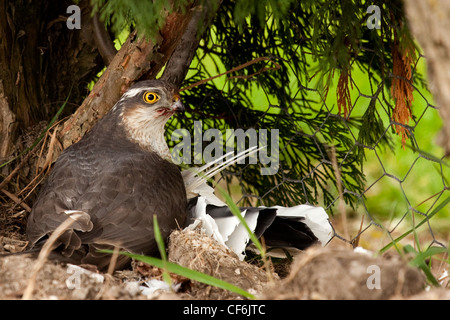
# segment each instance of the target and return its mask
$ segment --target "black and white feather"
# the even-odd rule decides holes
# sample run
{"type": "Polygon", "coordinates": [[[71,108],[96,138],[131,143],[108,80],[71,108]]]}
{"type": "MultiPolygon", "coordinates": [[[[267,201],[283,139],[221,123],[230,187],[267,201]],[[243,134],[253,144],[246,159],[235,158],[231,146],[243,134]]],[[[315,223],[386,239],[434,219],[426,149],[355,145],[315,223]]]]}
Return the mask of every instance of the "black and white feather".
{"type": "MultiPolygon", "coordinates": [[[[182,174],[187,192],[189,217],[188,221],[191,223],[187,228],[193,229],[199,226],[208,234],[212,236],[220,243],[226,246],[235,252],[241,260],[245,258],[245,251],[250,243],[250,237],[246,229],[225,203],[214,194],[214,190],[206,181],[229,166],[259,150],[253,147],[231,158],[231,152],[216,160],[196,169],[184,170],[182,174]]],[[[283,248],[289,250],[303,250],[315,244],[326,245],[334,235],[334,230],[325,211],[322,207],[317,207],[303,204],[291,207],[274,206],[270,207],[240,207],[241,214],[251,230],[258,238],[264,236],[265,244],[269,247],[283,248]]]]}

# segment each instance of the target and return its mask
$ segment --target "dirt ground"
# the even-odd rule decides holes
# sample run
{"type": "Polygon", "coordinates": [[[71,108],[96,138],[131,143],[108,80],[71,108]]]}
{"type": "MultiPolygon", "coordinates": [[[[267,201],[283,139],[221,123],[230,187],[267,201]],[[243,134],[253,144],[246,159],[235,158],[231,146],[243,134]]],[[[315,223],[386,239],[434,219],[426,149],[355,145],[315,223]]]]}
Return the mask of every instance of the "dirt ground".
{"type": "MultiPolygon", "coordinates": [[[[333,239],[326,248],[311,248],[294,256],[293,259],[274,260],[264,266],[261,260],[255,259],[248,262],[240,261],[235,254],[198,230],[180,230],[172,233],[167,247],[169,260],[185,267],[203,272],[231,283],[251,293],[259,299],[436,299],[450,299],[450,291],[446,289],[429,289],[422,271],[411,267],[394,252],[376,258],[370,253],[358,253],[338,239],[333,239]]],[[[166,286],[162,280],[162,270],[135,261],[131,268],[111,274],[101,274],[95,271],[85,271],[74,266],[54,261],[47,261],[38,268],[36,258],[25,254],[0,256],[0,299],[48,299],[69,300],[120,299],[202,299],[206,300],[245,299],[237,294],[183,278],[172,274],[172,288],[157,288],[166,286]],[[37,270],[36,277],[32,275],[37,270]]],[[[1,197],[0,202],[0,255],[21,252],[26,247],[25,228],[28,208],[14,203],[13,197],[1,197]]]]}
{"type": "MultiPolygon", "coordinates": [[[[235,254],[198,230],[183,230],[172,233],[168,247],[170,260],[183,266],[209,274],[233,284],[253,294],[259,299],[419,299],[450,299],[450,290],[427,288],[424,275],[418,269],[410,267],[399,257],[393,254],[376,258],[366,252],[359,253],[347,248],[332,246],[328,248],[311,248],[295,256],[292,263],[273,262],[269,268],[246,262],[240,261],[235,254]]],[[[35,299],[75,300],[114,299],[200,299],[205,300],[244,299],[237,294],[186,279],[172,274],[173,289],[166,288],[153,291],[145,285],[162,279],[162,272],[157,268],[151,267],[140,262],[134,262],[129,270],[118,271],[111,275],[79,269],[75,266],[53,261],[46,261],[39,270],[34,282],[32,276],[37,260],[25,254],[0,256],[0,299],[23,299],[29,285],[35,286],[28,298],[35,299]]],[[[26,243],[20,233],[13,233],[10,229],[8,236],[0,236],[0,253],[21,251],[26,243]]]]}
{"type": "MultiPolygon", "coordinates": [[[[257,259],[247,262],[240,261],[236,255],[201,232],[184,230],[172,232],[168,246],[168,255],[170,260],[188,268],[200,271],[231,283],[251,293],[260,299],[450,299],[450,291],[446,289],[429,289],[422,271],[411,267],[395,253],[376,257],[366,252],[358,253],[338,239],[333,239],[327,248],[311,248],[298,254],[291,259],[275,260],[265,266],[257,259]]],[[[53,299],[57,300],[162,299],[244,299],[237,294],[186,279],[172,274],[172,288],[167,288],[162,280],[162,270],[135,261],[129,269],[109,274],[100,274],[90,267],[90,271],[56,261],[47,261],[39,267],[37,258],[24,254],[10,255],[24,250],[27,244],[25,234],[26,218],[31,209],[26,203],[31,204],[36,193],[35,189],[42,181],[42,175],[36,181],[34,171],[46,159],[34,156],[33,163],[22,165],[20,178],[15,178],[13,185],[17,186],[13,193],[0,188],[0,255],[9,254],[0,258],[0,299],[53,299]],[[27,203],[21,202],[14,193],[18,193],[27,203]],[[18,187],[26,184],[27,188],[18,187]]],[[[23,146],[27,148],[43,128],[37,128],[34,135],[24,138],[23,146]]],[[[361,242],[363,246],[376,243],[374,236],[361,242]]],[[[355,220],[354,230],[358,230],[360,222],[355,220]]],[[[3,177],[9,172],[0,170],[3,177]]],[[[336,220],[334,226],[340,228],[336,220]]]]}

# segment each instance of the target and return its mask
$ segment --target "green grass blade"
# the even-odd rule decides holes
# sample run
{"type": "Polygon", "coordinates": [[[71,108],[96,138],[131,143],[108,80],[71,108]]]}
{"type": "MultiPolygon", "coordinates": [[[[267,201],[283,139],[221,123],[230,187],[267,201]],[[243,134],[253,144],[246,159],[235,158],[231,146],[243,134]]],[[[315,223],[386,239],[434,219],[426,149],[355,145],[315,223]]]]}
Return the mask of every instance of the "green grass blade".
{"type": "Polygon", "coordinates": [[[432,273],[430,267],[426,263],[426,259],[431,256],[438,253],[447,252],[447,248],[434,247],[428,248],[424,253],[419,253],[410,245],[406,245],[403,250],[407,253],[411,253],[415,255],[414,259],[409,262],[410,265],[417,267],[423,271],[427,279],[432,285],[436,286],[440,286],[439,283],[432,273]]]}
{"type": "Polygon", "coordinates": [[[163,270],[164,270],[163,274],[163,278],[166,283],[170,286],[172,286],[172,281],[170,275],[167,270],[166,266],[168,261],[165,247],[164,240],[161,234],[156,214],[154,214],[153,217],[154,234],[156,243],[157,243],[158,249],[162,258],[163,266],[164,264],[163,270]]]}
{"type": "Polygon", "coordinates": [[[216,185],[216,190],[220,190],[219,191],[224,198],[226,203],[230,209],[231,212],[238,218],[240,222],[245,228],[250,237],[250,238],[254,244],[260,252],[263,257],[265,256],[265,249],[262,245],[261,243],[255,235],[250,229],[247,223],[243,217],[240,210],[234,202],[229,194],[220,187],[216,185]]]}
{"type": "Polygon", "coordinates": [[[425,260],[430,257],[437,254],[444,253],[448,252],[448,249],[443,247],[430,247],[425,251],[417,254],[414,259],[410,261],[410,264],[414,265],[418,265],[425,260]]]}
{"type": "Polygon", "coordinates": [[[418,224],[414,227],[403,234],[388,244],[380,250],[381,254],[385,252],[389,249],[395,244],[413,232],[418,228],[428,221],[436,214],[447,205],[450,201],[450,196],[449,196],[438,206],[425,218],[418,224]]]}

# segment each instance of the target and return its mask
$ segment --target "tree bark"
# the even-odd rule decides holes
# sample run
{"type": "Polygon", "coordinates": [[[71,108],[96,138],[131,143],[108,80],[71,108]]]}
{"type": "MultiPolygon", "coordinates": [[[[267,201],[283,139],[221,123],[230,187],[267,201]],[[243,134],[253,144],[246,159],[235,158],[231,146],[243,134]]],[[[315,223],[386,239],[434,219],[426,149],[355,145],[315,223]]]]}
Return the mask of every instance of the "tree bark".
{"type": "Polygon", "coordinates": [[[420,44],[425,53],[428,70],[429,87],[433,95],[443,121],[443,125],[440,142],[445,149],[447,156],[450,156],[450,55],[450,38],[447,31],[450,30],[450,2],[446,0],[425,1],[423,0],[409,0],[404,2],[405,7],[411,31],[420,44]]]}
{"type": "Polygon", "coordinates": [[[8,100],[5,95],[4,88],[2,79],[0,82],[0,159],[4,159],[10,154],[13,143],[13,135],[16,129],[16,119],[14,114],[11,110],[9,105],[8,100]]]}
{"type": "Polygon", "coordinates": [[[190,65],[197,49],[202,35],[210,26],[222,1],[220,0],[209,0],[203,5],[194,7],[192,17],[178,45],[174,51],[167,64],[161,79],[172,83],[179,87],[180,87],[187,74],[190,65]]]}

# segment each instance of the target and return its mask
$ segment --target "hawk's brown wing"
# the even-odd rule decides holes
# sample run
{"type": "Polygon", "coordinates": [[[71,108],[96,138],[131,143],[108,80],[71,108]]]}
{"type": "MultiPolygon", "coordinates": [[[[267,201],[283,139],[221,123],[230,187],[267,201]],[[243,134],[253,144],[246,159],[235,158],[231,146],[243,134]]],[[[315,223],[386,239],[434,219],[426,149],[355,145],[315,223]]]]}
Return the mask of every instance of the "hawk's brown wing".
{"type": "MultiPolygon", "coordinates": [[[[68,218],[67,210],[76,210],[74,204],[79,198],[89,187],[89,182],[92,178],[92,172],[91,174],[86,170],[84,161],[77,161],[74,156],[75,152],[70,148],[61,154],[54,166],[48,179],[42,188],[33,206],[32,212],[28,218],[27,231],[27,235],[31,248],[40,239],[53,231],[68,218]]],[[[82,225],[77,225],[76,223],[71,226],[76,230],[85,231],[92,229],[92,226],[82,225]]],[[[69,247],[70,238],[64,241],[69,247]]],[[[70,237],[71,231],[64,234],[70,237]]],[[[79,241],[79,239],[73,238],[74,241],[79,241]]],[[[70,246],[78,246],[74,243],[70,246]]]]}
{"type": "Polygon", "coordinates": [[[153,224],[153,215],[156,214],[164,237],[168,236],[171,230],[175,229],[179,225],[183,225],[186,217],[186,208],[187,204],[183,180],[177,167],[162,159],[154,153],[146,153],[137,157],[133,154],[116,162],[112,165],[104,166],[102,175],[92,183],[86,193],[82,195],[76,205],[86,212],[92,212],[91,217],[94,227],[91,232],[79,235],[84,243],[95,243],[116,244],[129,251],[136,253],[150,254],[158,252],[154,241],[153,224]]]}
{"type": "Polygon", "coordinates": [[[183,224],[186,217],[186,195],[183,181],[178,167],[159,157],[156,153],[146,152],[129,145],[123,140],[108,139],[114,143],[107,146],[98,141],[93,145],[89,136],[65,151],[58,160],[47,183],[41,192],[34,206],[28,222],[27,233],[31,244],[55,230],[67,217],[66,210],[77,210],[87,213],[90,217],[92,225],[77,223],[60,238],[66,249],[66,255],[78,249],[81,244],[93,245],[91,249],[96,247],[117,246],[134,253],[153,254],[157,253],[153,230],[153,214],[157,215],[163,236],[167,237],[170,231],[183,224]]]}

